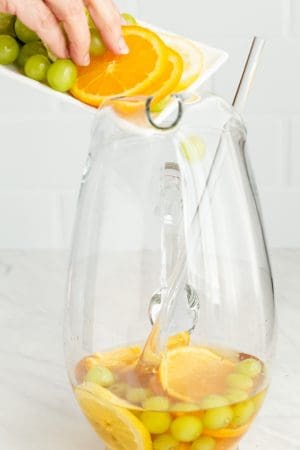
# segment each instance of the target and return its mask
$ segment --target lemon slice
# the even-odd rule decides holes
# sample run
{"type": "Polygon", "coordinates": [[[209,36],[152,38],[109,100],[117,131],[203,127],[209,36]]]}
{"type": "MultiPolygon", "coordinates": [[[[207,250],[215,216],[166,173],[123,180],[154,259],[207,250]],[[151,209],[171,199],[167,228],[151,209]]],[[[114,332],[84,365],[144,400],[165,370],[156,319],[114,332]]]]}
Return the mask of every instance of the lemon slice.
{"type": "Polygon", "coordinates": [[[204,54],[198,46],[188,39],[179,36],[171,35],[164,33],[159,33],[159,35],[164,42],[170,47],[178,53],[179,53],[183,60],[184,64],[184,68],[182,76],[180,81],[176,89],[177,92],[187,89],[190,86],[199,78],[203,71],[204,67],[204,54]]]}
{"type": "Polygon", "coordinates": [[[86,383],[74,389],[75,393],[82,410],[109,450],[152,450],[152,446],[151,437],[148,431],[139,419],[132,413],[123,407],[115,406],[111,401],[112,394],[105,389],[90,383],[86,383]]]}

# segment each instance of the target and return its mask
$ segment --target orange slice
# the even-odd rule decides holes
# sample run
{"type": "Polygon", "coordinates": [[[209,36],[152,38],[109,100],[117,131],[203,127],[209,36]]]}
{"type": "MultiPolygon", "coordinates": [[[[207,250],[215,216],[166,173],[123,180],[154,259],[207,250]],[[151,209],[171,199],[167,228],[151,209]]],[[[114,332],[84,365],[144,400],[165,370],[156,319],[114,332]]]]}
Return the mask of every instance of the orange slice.
{"type": "Polygon", "coordinates": [[[138,346],[134,346],[130,347],[126,347],[113,350],[108,352],[100,353],[96,353],[81,360],[77,365],[75,370],[76,378],[78,382],[82,382],[83,379],[88,370],[95,366],[100,365],[104,366],[112,370],[121,370],[132,367],[138,360],[141,354],[141,348],[138,346]]]}
{"type": "Polygon", "coordinates": [[[106,100],[112,97],[119,96],[134,96],[147,91],[155,84],[157,80],[162,78],[167,66],[169,53],[167,47],[157,34],[145,28],[138,26],[125,26],[123,29],[123,35],[130,51],[127,55],[123,55],[117,56],[108,50],[101,56],[92,57],[90,65],[86,67],[78,67],[78,78],[75,84],[71,90],[72,95],[83,102],[98,107],[106,100]]]}
{"type": "Polygon", "coordinates": [[[159,370],[160,379],[162,386],[168,393],[171,396],[186,402],[198,402],[203,396],[211,394],[216,394],[224,389],[226,376],[233,370],[234,366],[233,362],[204,347],[196,346],[188,346],[184,347],[180,347],[163,354],[159,370]]]}
{"type": "MultiPolygon", "coordinates": [[[[153,98],[151,105],[151,110],[155,110],[155,106],[159,104],[160,101],[168,96],[175,91],[181,78],[183,71],[183,60],[179,54],[171,49],[168,49],[168,56],[166,68],[160,77],[150,86],[142,91],[139,95],[147,97],[152,96],[153,98]]],[[[114,107],[119,113],[128,114],[144,109],[145,105],[145,99],[141,100],[137,99],[136,101],[126,101],[126,99],[121,101],[114,101],[114,107]]]]}
{"type": "Polygon", "coordinates": [[[166,33],[160,33],[159,35],[167,45],[180,54],[183,60],[184,64],[184,68],[182,76],[178,85],[177,86],[176,91],[181,91],[186,89],[190,86],[200,77],[203,72],[204,66],[204,55],[202,51],[195,43],[190,40],[183,37],[178,36],[174,35],[170,35],[166,33]]]}
{"type": "Polygon", "coordinates": [[[250,423],[247,424],[242,426],[238,428],[228,428],[216,430],[211,430],[205,429],[203,433],[205,435],[217,438],[232,438],[239,437],[246,433],[250,425],[250,423]]]}
{"type": "Polygon", "coordinates": [[[178,347],[187,346],[190,344],[190,335],[188,332],[184,331],[171,336],[168,340],[168,342],[167,346],[168,350],[171,350],[178,347]]]}

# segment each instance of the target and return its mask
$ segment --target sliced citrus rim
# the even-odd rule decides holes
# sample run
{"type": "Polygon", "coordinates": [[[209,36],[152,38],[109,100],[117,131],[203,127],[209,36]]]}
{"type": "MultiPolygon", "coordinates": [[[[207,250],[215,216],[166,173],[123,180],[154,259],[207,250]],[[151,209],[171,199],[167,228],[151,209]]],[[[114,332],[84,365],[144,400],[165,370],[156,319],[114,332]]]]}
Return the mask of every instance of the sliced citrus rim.
{"type": "Polygon", "coordinates": [[[181,55],[184,63],[184,67],[182,76],[176,88],[176,91],[183,91],[189,87],[200,77],[203,72],[204,66],[204,55],[200,48],[196,44],[190,40],[183,37],[172,35],[165,33],[159,33],[159,35],[166,44],[181,55]]]}
{"type": "Polygon", "coordinates": [[[133,25],[122,27],[123,36],[130,50],[128,54],[116,56],[112,52],[108,50],[101,56],[92,57],[90,65],[85,67],[78,67],[78,78],[71,90],[72,95],[83,102],[93,106],[100,106],[107,100],[113,97],[120,96],[134,96],[144,92],[152,86],[165,72],[168,60],[168,48],[157,34],[143,27],[133,25]]]}
{"type": "Polygon", "coordinates": [[[242,436],[248,429],[250,425],[250,423],[247,424],[237,428],[226,428],[218,430],[211,430],[205,429],[202,434],[209,436],[217,438],[232,438],[242,436]]]}
{"type": "Polygon", "coordinates": [[[190,334],[186,331],[182,331],[184,332],[180,332],[174,335],[169,337],[167,346],[168,350],[172,350],[175,348],[184,346],[188,346],[190,343],[190,334]]]}
{"type": "Polygon", "coordinates": [[[159,370],[159,376],[163,388],[170,396],[183,401],[190,402],[198,402],[203,396],[215,393],[216,385],[221,392],[223,390],[226,376],[233,370],[234,366],[233,362],[204,347],[198,346],[186,346],[173,349],[163,354],[159,370]]]}
{"type": "Polygon", "coordinates": [[[77,365],[75,371],[76,376],[76,380],[80,383],[83,379],[88,370],[95,366],[100,365],[104,366],[112,370],[124,370],[128,369],[134,365],[138,360],[141,354],[141,348],[138,346],[133,346],[129,347],[124,347],[101,353],[96,353],[85,358],[80,361],[77,365]]]}
{"type": "Polygon", "coordinates": [[[125,114],[131,114],[145,108],[145,99],[150,96],[153,97],[150,106],[151,111],[155,111],[155,106],[164,99],[174,92],[181,78],[183,71],[183,61],[180,55],[173,50],[168,48],[168,56],[166,68],[160,77],[150,86],[146,89],[142,91],[139,95],[146,98],[142,99],[137,98],[135,102],[134,100],[126,101],[126,98],[120,101],[116,100],[113,103],[114,109],[119,112],[125,114]]]}
{"type": "Polygon", "coordinates": [[[112,450],[152,450],[151,436],[139,419],[133,413],[122,407],[116,406],[111,403],[111,399],[107,395],[108,391],[100,387],[100,389],[95,389],[95,384],[93,389],[87,389],[86,384],[75,388],[75,393],[82,410],[92,425],[107,447],[112,450]]]}

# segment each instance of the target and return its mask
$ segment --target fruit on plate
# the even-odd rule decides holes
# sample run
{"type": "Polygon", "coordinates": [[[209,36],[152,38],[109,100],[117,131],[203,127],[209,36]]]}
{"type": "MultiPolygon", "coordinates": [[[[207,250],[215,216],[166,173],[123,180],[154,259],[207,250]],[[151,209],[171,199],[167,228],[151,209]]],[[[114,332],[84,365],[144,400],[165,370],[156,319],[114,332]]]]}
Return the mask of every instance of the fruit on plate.
{"type": "Polygon", "coordinates": [[[182,91],[186,89],[192,85],[199,77],[202,73],[204,68],[204,55],[202,51],[195,43],[188,39],[175,35],[164,33],[159,33],[160,36],[167,45],[178,53],[182,57],[184,65],[183,72],[182,76],[177,86],[176,91],[182,91]]]}
{"type": "Polygon", "coordinates": [[[117,56],[108,50],[101,56],[92,57],[89,67],[79,67],[77,80],[71,90],[72,95],[85,103],[98,107],[108,99],[115,96],[133,96],[138,95],[150,88],[158,79],[162,77],[167,68],[168,58],[168,49],[161,39],[153,32],[145,28],[137,26],[125,26],[123,29],[124,38],[131,52],[126,55],[117,56]]]}
{"type": "Polygon", "coordinates": [[[8,35],[0,35],[0,64],[7,65],[12,63],[17,59],[19,52],[19,46],[17,42],[12,36],[8,35]]]}

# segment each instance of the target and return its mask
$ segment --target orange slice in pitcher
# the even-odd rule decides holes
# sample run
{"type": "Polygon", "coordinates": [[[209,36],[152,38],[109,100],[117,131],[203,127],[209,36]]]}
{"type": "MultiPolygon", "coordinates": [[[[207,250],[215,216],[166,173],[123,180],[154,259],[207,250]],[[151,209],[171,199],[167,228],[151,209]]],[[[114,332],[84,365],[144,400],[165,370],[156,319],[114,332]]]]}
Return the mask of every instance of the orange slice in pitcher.
{"type": "Polygon", "coordinates": [[[81,360],[77,365],[75,371],[76,379],[79,383],[82,382],[84,377],[88,371],[90,369],[98,365],[101,365],[110,369],[116,371],[125,369],[130,368],[137,362],[141,354],[141,348],[138,346],[134,346],[130,347],[119,348],[111,351],[100,353],[96,353],[81,360]]]}
{"type": "Polygon", "coordinates": [[[90,65],[86,67],[78,67],[78,78],[71,90],[72,95],[83,102],[98,107],[107,99],[117,96],[134,96],[147,91],[162,77],[166,69],[169,55],[167,47],[157,34],[145,28],[138,26],[125,26],[123,29],[123,36],[130,50],[127,55],[114,55],[111,51],[107,50],[104,55],[92,57],[90,65]]]}
{"type": "Polygon", "coordinates": [[[242,426],[238,428],[227,428],[216,430],[211,430],[205,429],[203,433],[204,433],[204,435],[210,436],[216,438],[230,438],[239,437],[246,433],[251,423],[242,426]]]}
{"type": "Polygon", "coordinates": [[[198,402],[204,395],[215,394],[223,390],[226,376],[234,369],[234,363],[228,359],[228,360],[206,348],[198,346],[187,346],[185,347],[180,347],[163,354],[159,370],[160,380],[163,388],[167,391],[169,395],[177,399],[188,402],[198,402]]]}

